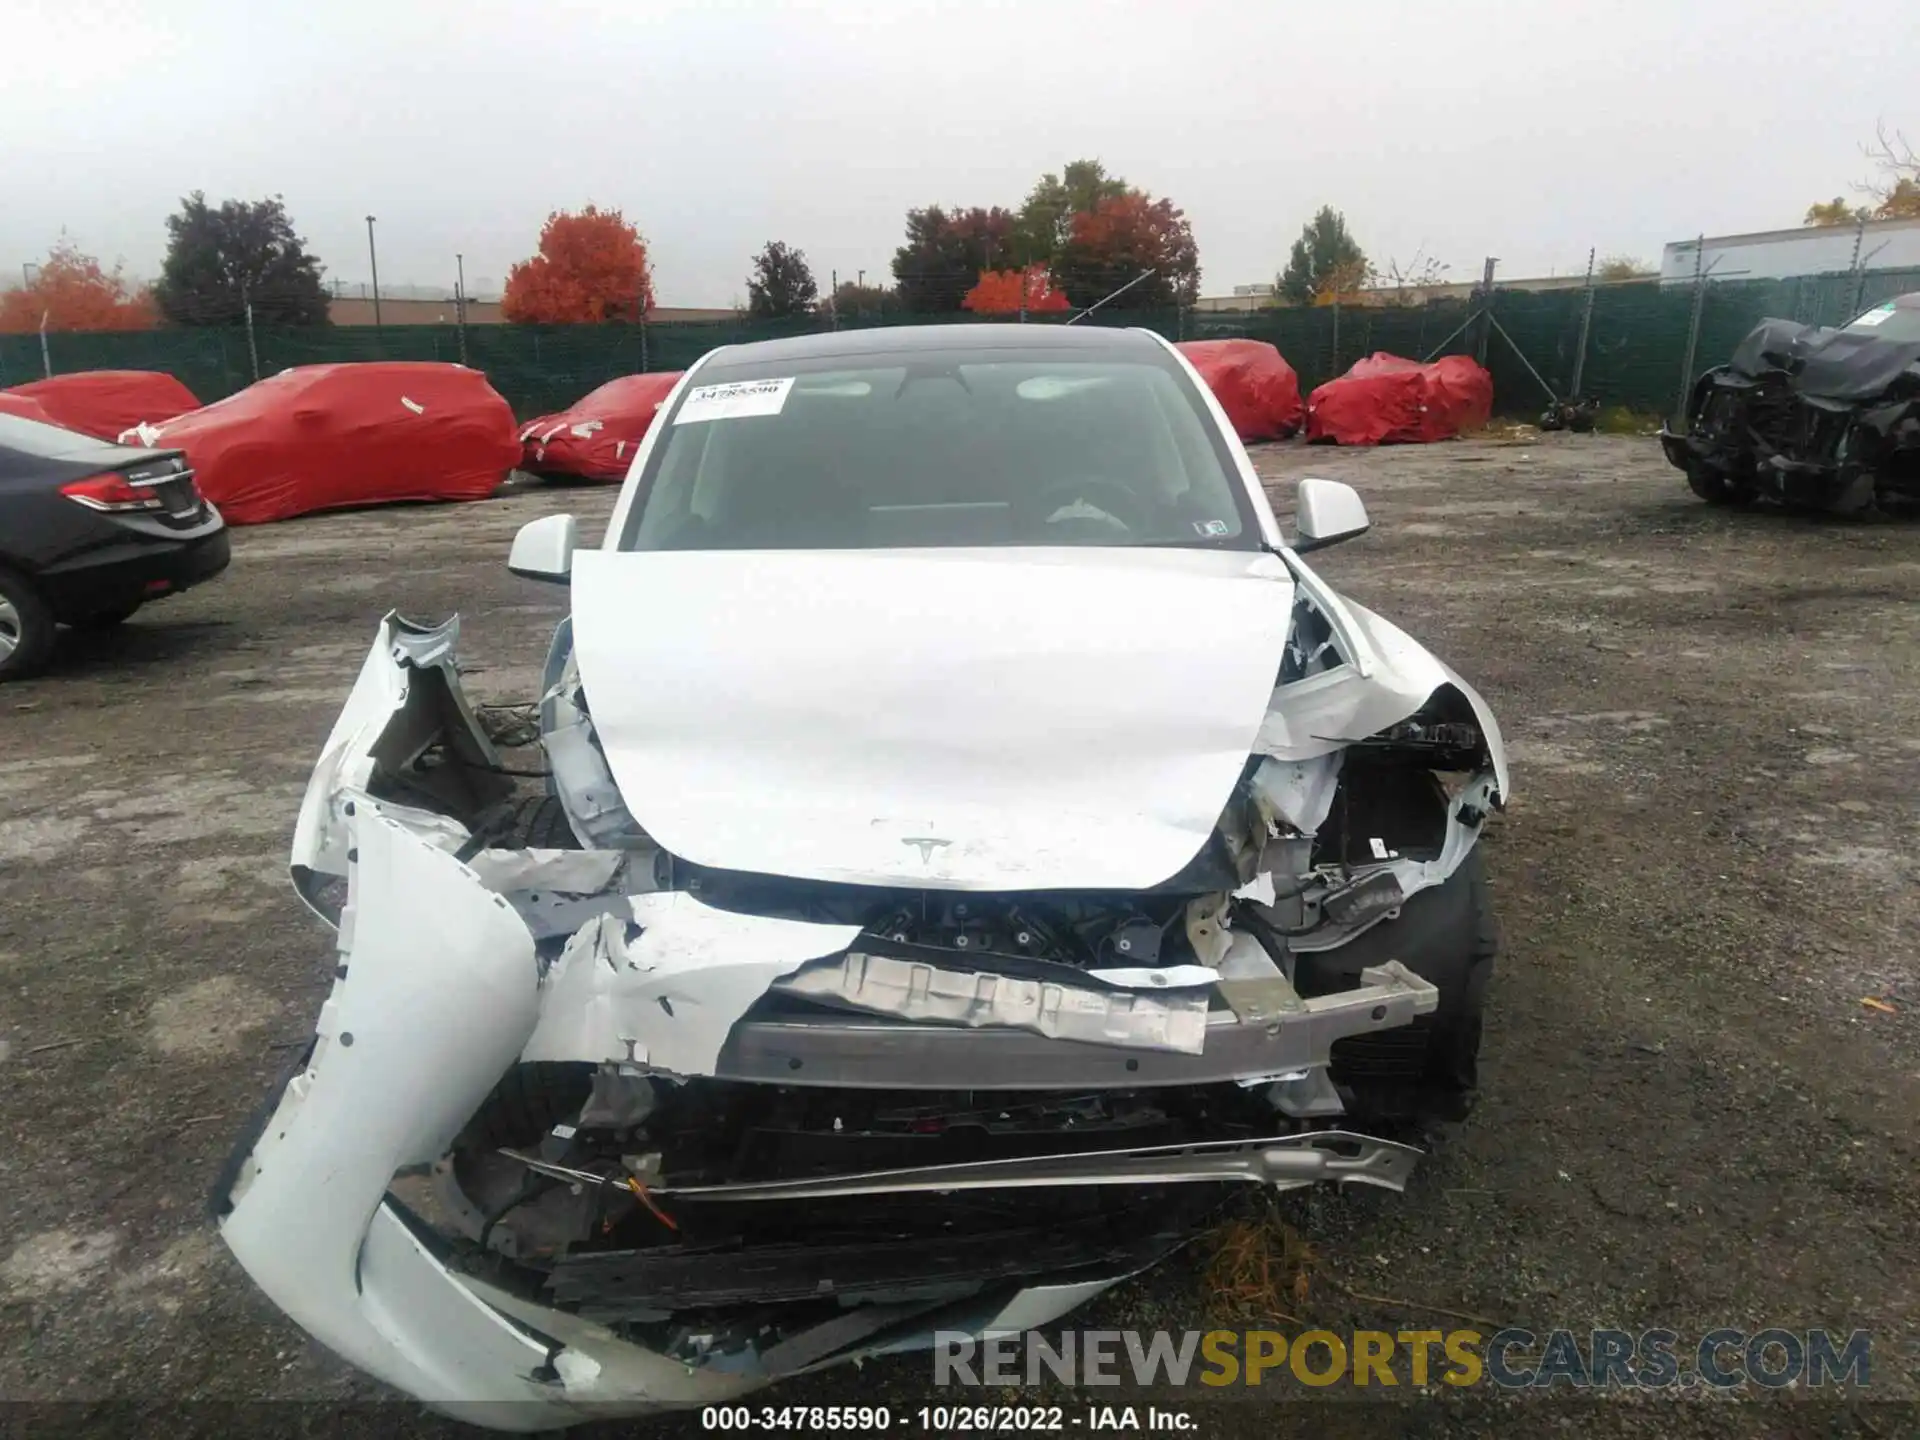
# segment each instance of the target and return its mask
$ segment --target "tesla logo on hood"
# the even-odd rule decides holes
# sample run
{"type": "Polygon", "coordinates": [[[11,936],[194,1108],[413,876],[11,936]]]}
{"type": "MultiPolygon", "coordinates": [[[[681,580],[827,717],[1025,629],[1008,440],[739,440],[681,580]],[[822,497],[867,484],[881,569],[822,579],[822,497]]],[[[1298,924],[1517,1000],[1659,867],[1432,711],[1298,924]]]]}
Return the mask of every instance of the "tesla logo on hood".
{"type": "Polygon", "coordinates": [[[936,838],[904,838],[901,843],[917,847],[923,862],[930,865],[934,849],[948,847],[951,842],[936,838]]]}

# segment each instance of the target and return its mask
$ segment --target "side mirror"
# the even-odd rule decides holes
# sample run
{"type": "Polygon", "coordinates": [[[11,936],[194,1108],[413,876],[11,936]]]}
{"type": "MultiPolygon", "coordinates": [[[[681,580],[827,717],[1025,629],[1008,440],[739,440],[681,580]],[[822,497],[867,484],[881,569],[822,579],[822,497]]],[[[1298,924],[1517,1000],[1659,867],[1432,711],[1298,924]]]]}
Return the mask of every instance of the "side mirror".
{"type": "Polygon", "coordinates": [[[1371,525],[1363,502],[1357,492],[1348,484],[1316,478],[1304,478],[1298,484],[1296,505],[1296,537],[1291,548],[1301,553],[1322,548],[1366,533],[1371,525]]]}
{"type": "Polygon", "coordinates": [[[517,532],[511,548],[508,564],[510,572],[523,578],[563,584],[568,582],[577,535],[576,519],[570,513],[546,516],[528,523],[517,532]]]}

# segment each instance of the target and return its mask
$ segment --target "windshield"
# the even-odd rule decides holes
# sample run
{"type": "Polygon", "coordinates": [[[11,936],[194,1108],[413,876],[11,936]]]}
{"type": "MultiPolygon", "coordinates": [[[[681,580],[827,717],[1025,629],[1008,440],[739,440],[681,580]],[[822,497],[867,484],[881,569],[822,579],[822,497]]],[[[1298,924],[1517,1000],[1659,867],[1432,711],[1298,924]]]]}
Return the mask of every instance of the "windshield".
{"type": "Polygon", "coordinates": [[[1111,352],[967,349],[703,367],[670,416],[646,468],[622,544],[627,549],[854,549],[972,546],[1177,546],[1255,548],[1259,538],[1229,455],[1187,377],[1171,356],[1145,346],[1111,352]]]}
{"type": "Polygon", "coordinates": [[[1847,325],[1844,333],[1867,335],[1896,344],[1920,343],[1920,307],[1910,306],[1902,307],[1895,302],[1889,301],[1866,312],[1847,325]]]}

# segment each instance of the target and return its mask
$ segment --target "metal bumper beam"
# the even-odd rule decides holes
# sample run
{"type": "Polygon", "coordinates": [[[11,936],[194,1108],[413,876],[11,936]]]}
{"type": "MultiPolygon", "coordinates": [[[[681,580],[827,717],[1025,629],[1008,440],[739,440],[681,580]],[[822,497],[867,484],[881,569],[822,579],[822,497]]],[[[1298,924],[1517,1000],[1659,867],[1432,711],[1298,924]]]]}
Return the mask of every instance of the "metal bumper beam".
{"type": "Polygon", "coordinates": [[[791,1085],[898,1090],[1031,1090],[1186,1086],[1272,1079],[1326,1066],[1333,1042],[1347,1036],[1402,1026],[1437,1007],[1438,989],[1396,961],[1363,970],[1358,989],[1297,1001],[1297,1007],[1252,1020],[1216,1011],[1199,1054],[1121,1048],[1049,1037],[1028,1031],[919,1024],[856,1015],[744,1020],[736,1025],[713,1070],[716,1078],[791,1085]]]}
{"type": "Polygon", "coordinates": [[[1009,1159],[828,1176],[704,1186],[656,1186],[656,1193],[706,1201],[804,1200],[868,1194],[951,1193],[960,1191],[1121,1184],[1155,1185],[1218,1182],[1257,1183],[1285,1190],[1320,1182],[1363,1183],[1401,1191],[1422,1151],[1374,1137],[1339,1131],[1318,1131],[1255,1141],[1227,1141],[1009,1159]]]}

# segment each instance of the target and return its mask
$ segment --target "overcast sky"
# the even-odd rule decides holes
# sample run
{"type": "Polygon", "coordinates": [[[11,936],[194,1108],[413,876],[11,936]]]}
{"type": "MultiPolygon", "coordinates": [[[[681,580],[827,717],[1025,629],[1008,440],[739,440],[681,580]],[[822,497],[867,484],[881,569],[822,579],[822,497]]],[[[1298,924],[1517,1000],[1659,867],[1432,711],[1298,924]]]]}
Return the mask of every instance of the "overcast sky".
{"type": "Polygon", "coordinates": [[[383,283],[451,284],[458,250],[472,286],[529,254],[547,212],[591,203],[622,208],[651,242],[660,305],[724,305],[743,295],[749,256],[770,238],[804,249],[824,290],[829,274],[885,276],[909,206],[1017,204],[1038,174],[1085,155],[1186,209],[1198,239],[1205,295],[1271,278],[1314,207],[1335,204],[1376,262],[1424,250],[1469,279],[1489,253],[1512,278],[1583,268],[1589,246],[1656,262],[1664,241],[1798,224],[1805,207],[1870,173],[1858,147],[1882,117],[1920,142],[1920,7],[1912,0],[1835,0],[1819,5],[1720,0],[1279,4],[1271,0],[783,0],[457,0],[6,0],[0,39],[11,55],[0,106],[0,274],[42,256],[64,227],[85,250],[151,277],[164,251],[164,217],[194,188],[215,199],[279,194],[331,278],[367,278],[366,214],[375,213],[383,283]]]}

